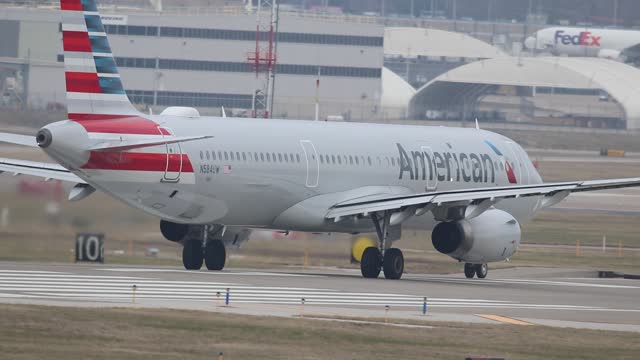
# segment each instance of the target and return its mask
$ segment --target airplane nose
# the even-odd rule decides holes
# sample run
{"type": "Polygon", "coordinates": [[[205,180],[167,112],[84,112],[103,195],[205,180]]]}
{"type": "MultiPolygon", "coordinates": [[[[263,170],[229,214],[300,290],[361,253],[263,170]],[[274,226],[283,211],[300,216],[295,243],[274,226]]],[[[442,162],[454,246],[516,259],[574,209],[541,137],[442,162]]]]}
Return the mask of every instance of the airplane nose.
{"type": "Polygon", "coordinates": [[[88,134],[83,126],[73,121],[66,120],[47,125],[39,130],[36,135],[36,141],[39,147],[65,167],[70,168],[78,168],[87,163],[89,156],[89,147],[90,147],[88,134]]]}
{"type": "Polygon", "coordinates": [[[51,145],[52,141],[52,136],[51,132],[47,129],[42,128],[44,129],[39,130],[36,136],[36,141],[39,147],[43,148],[43,149],[48,147],[51,145]]]}

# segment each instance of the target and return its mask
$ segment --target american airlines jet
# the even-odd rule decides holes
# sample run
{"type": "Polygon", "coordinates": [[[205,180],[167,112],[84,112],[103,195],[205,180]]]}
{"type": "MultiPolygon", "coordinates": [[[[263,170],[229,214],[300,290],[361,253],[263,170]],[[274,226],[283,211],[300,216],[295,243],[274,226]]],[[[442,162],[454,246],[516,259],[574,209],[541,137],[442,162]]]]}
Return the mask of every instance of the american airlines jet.
{"type": "Polygon", "coordinates": [[[548,51],[556,55],[606,58],[611,60],[630,61],[640,58],[640,31],[631,30],[611,29],[563,27],[551,27],[540,30],[533,34],[525,40],[525,45],[528,49],[537,50],[548,51]]]}
{"type": "Polygon", "coordinates": [[[433,227],[432,242],[437,250],[463,263],[466,277],[487,277],[487,263],[508,259],[516,251],[521,239],[521,225],[541,209],[552,206],[574,192],[640,186],[640,178],[556,183],[544,183],[520,145],[498,134],[478,129],[212,117],[198,117],[196,109],[168,108],[163,114],[151,116],[138,112],[127,98],[94,0],[61,0],[68,119],[47,125],[33,137],[2,133],[0,140],[16,144],[39,147],[58,163],[50,164],[0,158],[0,171],[75,182],[68,199],[75,201],[88,198],[96,189],[160,219],[160,231],[169,240],[183,244],[183,262],[185,269],[200,269],[204,262],[209,270],[221,270],[225,264],[225,245],[246,239],[252,229],[269,229],[313,232],[376,233],[379,245],[365,249],[360,267],[364,278],[377,278],[382,270],[387,279],[399,279],[404,272],[403,252],[394,246],[405,220],[416,217],[433,227]]]}

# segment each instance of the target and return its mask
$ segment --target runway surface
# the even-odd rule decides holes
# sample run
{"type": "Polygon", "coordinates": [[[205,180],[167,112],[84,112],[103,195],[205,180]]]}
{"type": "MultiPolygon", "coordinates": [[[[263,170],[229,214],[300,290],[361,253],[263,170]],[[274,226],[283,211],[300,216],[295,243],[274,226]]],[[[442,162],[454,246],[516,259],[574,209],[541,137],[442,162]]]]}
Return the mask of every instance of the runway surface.
{"type": "Polygon", "coordinates": [[[586,277],[594,274],[578,270],[522,268],[491,271],[487,279],[467,279],[462,275],[407,275],[399,281],[361,279],[357,270],[322,269],[302,270],[263,270],[231,269],[220,272],[197,271],[193,272],[171,267],[140,267],[112,265],[0,263],[0,302],[90,307],[153,307],[215,311],[255,315],[292,316],[328,316],[383,317],[419,320],[494,323],[511,323],[519,325],[540,325],[640,332],[640,281],[619,279],[601,279],[586,277]],[[424,297],[427,297],[427,316],[422,314],[424,297]],[[229,289],[229,306],[225,306],[226,289],[229,289]]]}

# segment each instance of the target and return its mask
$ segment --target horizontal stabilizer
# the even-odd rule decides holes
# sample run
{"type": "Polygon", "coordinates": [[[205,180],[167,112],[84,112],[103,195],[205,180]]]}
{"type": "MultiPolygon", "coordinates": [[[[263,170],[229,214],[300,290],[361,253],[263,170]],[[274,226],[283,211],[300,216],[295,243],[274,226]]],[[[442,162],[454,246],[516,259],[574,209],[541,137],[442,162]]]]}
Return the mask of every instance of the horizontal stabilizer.
{"type": "Polygon", "coordinates": [[[31,136],[15,134],[7,133],[0,132],[0,142],[4,142],[19,145],[34,147],[38,146],[36,141],[35,136],[31,136]]]}
{"type": "Polygon", "coordinates": [[[193,141],[211,138],[214,136],[197,136],[195,137],[169,137],[161,139],[141,140],[112,140],[100,143],[90,148],[91,151],[122,151],[157,146],[193,141]]]}
{"type": "Polygon", "coordinates": [[[36,162],[23,160],[0,158],[0,172],[10,172],[16,175],[28,175],[40,177],[48,180],[52,179],[80,183],[86,183],[86,182],[65,168],[57,164],[36,162]]]}

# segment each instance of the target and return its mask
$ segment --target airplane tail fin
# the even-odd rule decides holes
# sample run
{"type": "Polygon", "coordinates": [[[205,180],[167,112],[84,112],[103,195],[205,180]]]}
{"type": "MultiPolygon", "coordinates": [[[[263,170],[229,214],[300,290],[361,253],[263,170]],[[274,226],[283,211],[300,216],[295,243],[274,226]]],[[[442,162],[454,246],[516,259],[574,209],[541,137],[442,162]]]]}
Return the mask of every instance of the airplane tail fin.
{"type": "Polygon", "coordinates": [[[60,0],[63,17],[62,23],[67,105],[70,120],[97,120],[139,115],[139,113],[131,103],[126,94],[108,40],[95,0],[60,0]]]}

